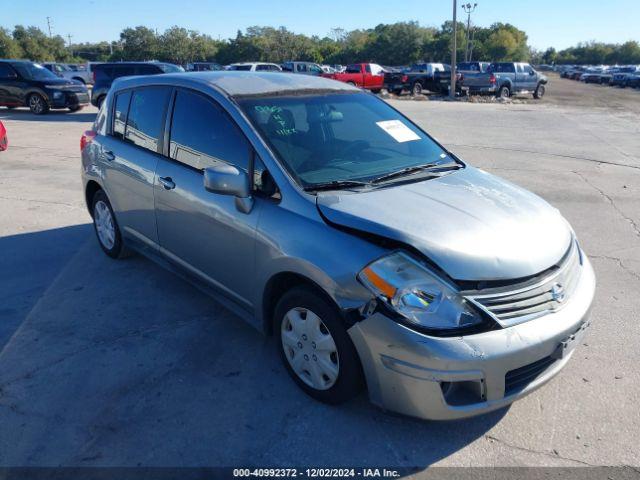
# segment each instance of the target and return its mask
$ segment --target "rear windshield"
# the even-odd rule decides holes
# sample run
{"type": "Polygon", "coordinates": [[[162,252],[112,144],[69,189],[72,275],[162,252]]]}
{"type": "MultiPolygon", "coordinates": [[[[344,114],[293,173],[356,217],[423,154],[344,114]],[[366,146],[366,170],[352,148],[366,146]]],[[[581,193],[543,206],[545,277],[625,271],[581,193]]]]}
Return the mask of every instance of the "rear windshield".
{"type": "Polygon", "coordinates": [[[279,157],[284,166],[303,187],[312,187],[316,184],[338,181],[369,181],[399,169],[431,163],[449,163],[453,161],[442,148],[416,126],[383,101],[373,96],[361,93],[329,93],[322,95],[301,95],[239,99],[239,103],[257,129],[279,157]]]}

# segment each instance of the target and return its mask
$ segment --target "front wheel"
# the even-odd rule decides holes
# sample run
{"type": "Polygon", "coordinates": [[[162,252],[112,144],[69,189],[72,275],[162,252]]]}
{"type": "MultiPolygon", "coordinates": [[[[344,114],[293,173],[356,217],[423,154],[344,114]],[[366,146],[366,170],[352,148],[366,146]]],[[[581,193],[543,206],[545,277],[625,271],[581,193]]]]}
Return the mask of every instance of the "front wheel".
{"type": "Polygon", "coordinates": [[[44,97],[37,93],[32,93],[28,98],[28,105],[30,109],[33,114],[40,115],[45,113],[50,109],[44,97]]]}
{"type": "Polygon", "coordinates": [[[364,387],[363,375],[359,357],[343,323],[337,308],[312,289],[304,287],[296,287],[285,294],[278,303],[275,310],[275,332],[280,337],[278,344],[283,363],[292,378],[303,391],[315,399],[328,404],[337,404],[345,402],[355,396],[364,387]]]}
{"type": "Polygon", "coordinates": [[[535,99],[542,99],[545,94],[546,90],[546,88],[543,84],[539,84],[534,92],[533,96],[534,96],[535,99]]]}

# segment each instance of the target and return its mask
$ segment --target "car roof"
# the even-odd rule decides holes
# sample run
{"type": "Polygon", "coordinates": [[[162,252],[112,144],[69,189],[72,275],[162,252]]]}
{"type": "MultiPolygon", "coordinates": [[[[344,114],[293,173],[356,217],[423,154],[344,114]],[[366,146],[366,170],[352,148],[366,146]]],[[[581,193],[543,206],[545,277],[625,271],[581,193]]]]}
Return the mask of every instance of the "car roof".
{"type": "Polygon", "coordinates": [[[303,91],[344,91],[359,92],[359,89],[349,84],[317,76],[295,75],[289,73],[269,72],[223,71],[210,71],[206,72],[198,72],[174,73],[149,76],[126,77],[115,81],[114,88],[119,89],[162,84],[166,85],[187,87],[195,83],[213,87],[231,97],[288,93],[293,93],[303,91]]]}

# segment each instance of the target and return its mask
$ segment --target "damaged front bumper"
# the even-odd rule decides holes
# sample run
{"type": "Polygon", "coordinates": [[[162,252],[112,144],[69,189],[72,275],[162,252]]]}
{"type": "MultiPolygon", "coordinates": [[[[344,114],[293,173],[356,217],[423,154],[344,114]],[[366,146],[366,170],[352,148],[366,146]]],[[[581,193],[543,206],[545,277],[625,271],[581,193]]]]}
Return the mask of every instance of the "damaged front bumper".
{"type": "Polygon", "coordinates": [[[443,338],[424,335],[401,325],[378,312],[359,322],[349,329],[349,333],[359,353],[365,374],[371,401],[385,409],[420,418],[441,420],[463,418],[488,412],[503,407],[530,393],[554,377],[566,364],[589,325],[589,313],[595,290],[595,277],[592,268],[586,257],[580,279],[575,291],[563,309],[515,326],[472,335],[443,338]]]}

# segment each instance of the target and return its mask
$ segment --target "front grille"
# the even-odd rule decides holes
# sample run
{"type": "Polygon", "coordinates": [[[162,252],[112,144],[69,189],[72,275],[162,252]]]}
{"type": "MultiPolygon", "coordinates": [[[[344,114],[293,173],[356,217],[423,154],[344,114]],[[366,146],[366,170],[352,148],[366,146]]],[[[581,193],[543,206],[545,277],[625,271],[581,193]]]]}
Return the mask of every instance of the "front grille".
{"type": "Polygon", "coordinates": [[[579,280],[581,268],[581,259],[579,249],[575,241],[572,241],[567,252],[559,264],[539,277],[531,279],[523,285],[505,287],[476,291],[465,294],[466,298],[486,312],[502,326],[506,327],[521,323],[561,309],[573,293],[579,280]]]}
{"type": "Polygon", "coordinates": [[[505,396],[511,395],[523,390],[525,388],[534,380],[547,370],[557,361],[551,357],[545,357],[545,358],[519,368],[509,371],[505,376],[505,396]]]}

